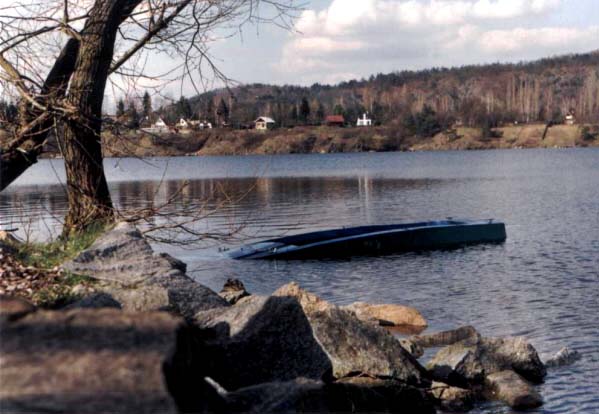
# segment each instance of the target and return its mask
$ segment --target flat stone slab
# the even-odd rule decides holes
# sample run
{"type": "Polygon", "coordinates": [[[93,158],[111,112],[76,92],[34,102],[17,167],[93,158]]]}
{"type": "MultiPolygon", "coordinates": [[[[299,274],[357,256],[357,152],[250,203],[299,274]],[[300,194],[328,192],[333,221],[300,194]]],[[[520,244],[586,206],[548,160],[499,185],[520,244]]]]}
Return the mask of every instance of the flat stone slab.
{"type": "Polygon", "coordinates": [[[67,311],[39,311],[31,312],[15,321],[3,323],[0,332],[0,411],[15,413],[48,412],[104,413],[123,412],[149,412],[178,413],[177,403],[168,390],[165,366],[172,365],[174,357],[178,352],[184,331],[183,319],[164,313],[129,314],[116,309],[75,309],[67,311]]]}

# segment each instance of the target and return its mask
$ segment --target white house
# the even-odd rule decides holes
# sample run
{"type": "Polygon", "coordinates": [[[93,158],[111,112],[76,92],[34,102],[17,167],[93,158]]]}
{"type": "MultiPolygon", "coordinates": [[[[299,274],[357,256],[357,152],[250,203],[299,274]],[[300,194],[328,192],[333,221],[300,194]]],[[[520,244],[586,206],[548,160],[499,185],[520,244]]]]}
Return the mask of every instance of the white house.
{"type": "Polygon", "coordinates": [[[565,124],[568,125],[574,125],[576,121],[575,117],[573,112],[570,112],[566,115],[565,120],[565,124]]]}
{"type": "Polygon", "coordinates": [[[276,124],[275,120],[269,117],[260,117],[254,121],[256,131],[257,130],[265,130],[272,129],[276,124]]]}
{"type": "Polygon", "coordinates": [[[170,132],[170,128],[169,127],[164,121],[162,118],[158,118],[151,126],[146,128],[142,128],[142,130],[149,133],[158,134],[166,133],[170,132]]]}
{"type": "Polygon", "coordinates": [[[366,113],[364,113],[362,117],[363,118],[358,118],[357,123],[356,125],[359,127],[367,127],[372,126],[372,119],[368,118],[366,113]]]}
{"type": "Polygon", "coordinates": [[[179,129],[188,129],[190,128],[190,124],[186,119],[182,118],[177,122],[176,127],[179,129]]]}

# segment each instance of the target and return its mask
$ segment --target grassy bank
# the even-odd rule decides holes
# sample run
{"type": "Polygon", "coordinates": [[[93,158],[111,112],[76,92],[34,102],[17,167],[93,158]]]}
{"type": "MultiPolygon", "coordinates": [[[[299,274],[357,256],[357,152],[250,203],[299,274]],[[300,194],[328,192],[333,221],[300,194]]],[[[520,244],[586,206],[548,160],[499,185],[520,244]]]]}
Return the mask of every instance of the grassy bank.
{"type": "Polygon", "coordinates": [[[64,271],[59,266],[66,261],[73,258],[80,252],[90,246],[97,237],[103,232],[103,228],[98,227],[68,240],[57,240],[45,243],[20,242],[5,235],[0,240],[0,294],[8,294],[22,297],[41,307],[48,308],[57,308],[77,300],[81,294],[91,288],[94,282],[91,278],[64,271]]]}
{"type": "Polygon", "coordinates": [[[481,128],[460,128],[443,132],[428,138],[404,135],[397,128],[384,126],[367,128],[300,127],[267,131],[218,129],[155,137],[137,133],[130,133],[125,138],[108,135],[104,137],[106,145],[106,156],[141,156],[219,155],[324,153],[443,150],[503,149],[508,148],[539,148],[599,146],[599,125],[557,125],[549,128],[545,134],[546,124],[527,124],[506,126],[489,131],[485,134],[481,128]]]}

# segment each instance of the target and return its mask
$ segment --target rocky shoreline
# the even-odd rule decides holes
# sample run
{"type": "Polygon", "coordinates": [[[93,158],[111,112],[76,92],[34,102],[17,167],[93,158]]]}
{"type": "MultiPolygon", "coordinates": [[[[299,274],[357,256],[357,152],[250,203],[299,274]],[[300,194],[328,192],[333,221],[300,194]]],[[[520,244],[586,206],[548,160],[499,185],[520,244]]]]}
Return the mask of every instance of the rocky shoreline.
{"type": "Polygon", "coordinates": [[[445,332],[414,335],[398,339],[387,330],[386,326],[407,326],[421,332],[427,323],[417,310],[399,305],[374,305],[358,303],[340,308],[290,282],[268,296],[251,295],[239,281],[229,280],[219,295],[185,275],[185,264],[165,254],[156,254],[136,228],[124,223],[116,226],[73,260],[63,265],[64,270],[94,278],[96,283],[78,291],[80,299],[59,310],[40,310],[21,298],[0,295],[0,411],[5,412],[245,412],[376,412],[433,413],[437,411],[465,412],[486,399],[498,399],[517,410],[541,406],[542,397],[535,388],[547,374],[546,368],[574,361],[577,356],[565,349],[553,360],[543,363],[533,346],[521,338],[484,338],[471,326],[445,332]],[[440,348],[434,357],[424,365],[419,362],[425,348],[440,348]]]}

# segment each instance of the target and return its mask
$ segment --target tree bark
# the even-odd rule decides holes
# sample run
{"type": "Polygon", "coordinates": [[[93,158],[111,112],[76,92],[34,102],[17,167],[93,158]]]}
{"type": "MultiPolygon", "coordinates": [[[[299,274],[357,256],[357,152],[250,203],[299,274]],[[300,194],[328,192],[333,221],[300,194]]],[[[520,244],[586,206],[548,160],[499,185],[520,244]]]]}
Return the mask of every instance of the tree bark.
{"type": "Polygon", "coordinates": [[[90,16],[86,24],[87,28],[81,35],[81,44],[75,70],[72,77],[67,102],[77,110],[76,116],[64,123],[63,148],[67,179],[68,199],[69,206],[64,226],[63,235],[80,232],[95,223],[109,222],[113,217],[113,207],[103,167],[101,144],[101,127],[102,105],[107,78],[114,51],[114,45],[121,18],[124,0],[97,0],[90,12],[90,16]]]}
{"type": "Polygon", "coordinates": [[[68,202],[69,206],[64,225],[63,233],[65,237],[82,231],[95,224],[102,224],[112,221],[114,217],[113,207],[104,171],[101,142],[102,108],[105,88],[114,53],[114,47],[118,27],[142,0],[96,0],[89,14],[85,29],[82,30],[78,57],[70,83],[67,101],[67,105],[76,109],[76,116],[65,119],[62,140],[63,152],[67,178],[68,202]]]}

